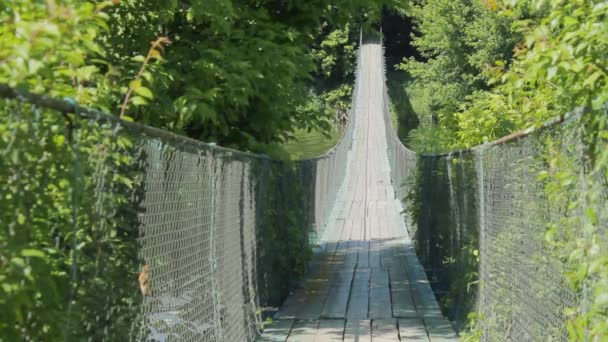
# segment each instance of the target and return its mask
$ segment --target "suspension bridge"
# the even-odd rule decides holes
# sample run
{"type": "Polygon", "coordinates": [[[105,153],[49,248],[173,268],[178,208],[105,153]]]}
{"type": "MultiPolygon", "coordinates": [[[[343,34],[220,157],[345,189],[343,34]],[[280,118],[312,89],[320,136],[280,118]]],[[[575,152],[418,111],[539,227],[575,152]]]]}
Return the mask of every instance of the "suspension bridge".
{"type": "Polygon", "coordinates": [[[380,43],[368,43],[361,46],[361,58],[353,120],[352,148],[349,152],[344,183],[336,202],[331,220],[321,239],[323,250],[315,257],[312,274],[283,304],[276,320],[262,335],[261,340],[268,341],[284,340],[303,341],[360,341],[364,340],[381,341],[415,340],[448,340],[456,337],[448,320],[443,317],[422,267],[417,259],[401,213],[403,209],[391,181],[384,111],[384,89],[382,49],[380,43]]]}
{"type": "MultiPolygon", "coordinates": [[[[11,120],[29,125],[25,133],[15,130],[4,156],[17,146],[27,149],[30,139],[46,142],[51,131],[64,124],[62,116],[41,115],[47,111],[76,114],[77,124],[69,119],[69,148],[55,150],[49,172],[70,179],[71,194],[62,213],[49,213],[55,244],[71,252],[71,262],[64,267],[70,284],[59,312],[65,312],[65,339],[175,341],[457,341],[457,328],[442,312],[428,276],[438,268],[456,265],[454,259],[474,260],[472,271],[463,266],[451,267],[463,288],[480,279],[474,307],[457,307],[454,316],[473,308],[483,316],[482,340],[566,340],[564,310],[583,301],[566,285],[563,268],[541,243],[547,220],[560,215],[549,204],[535,177],[544,166],[537,157],[536,143],[543,135],[527,133],[466,151],[436,156],[419,156],[402,145],[391,124],[382,43],[373,39],[361,43],[349,121],[340,142],[323,156],[290,165],[261,156],[222,148],[114,117],[69,103],[0,87],[0,94],[13,109],[11,120]],[[412,203],[405,200],[416,176],[423,195],[415,223],[406,207],[412,203]],[[312,241],[318,247],[307,267],[300,264],[312,241]],[[278,306],[271,322],[263,322],[262,308],[278,306]],[[59,225],[69,227],[69,236],[53,228],[59,225]],[[94,248],[77,247],[83,239],[94,248]],[[296,269],[308,269],[302,280],[296,269]],[[440,233],[429,239],[428,230],[440,233]]],[[[40,195],[48,189],[38,168],[7,169],[12,183],[33,174],[42,183],[23,187],[40,195]]],[[[564,125],[548,134],[560,134],[565,142],[581,141],[576,132],[564,125]]],[[[42,326],[34,320],[18,328],[26,334],[42,326]]]]}

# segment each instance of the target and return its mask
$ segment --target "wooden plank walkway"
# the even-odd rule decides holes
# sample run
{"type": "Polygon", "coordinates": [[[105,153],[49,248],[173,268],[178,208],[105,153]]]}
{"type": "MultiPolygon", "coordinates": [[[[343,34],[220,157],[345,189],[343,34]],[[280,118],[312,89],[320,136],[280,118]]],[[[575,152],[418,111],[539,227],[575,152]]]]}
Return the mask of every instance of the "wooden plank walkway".
{"type": "Polygon", "coordinates": [[[380,44],[364,44],[361,48],[361,80],[358,95],[353,142],[343,194],[335,208],[337,212],[335,224],[330,224],[322,240],[323,251],[316,255],[314,270],[310,276],[283,304],[273,322],[261,336],[260,341],[449,341],[458,340],[449,322],[441,313],[424,271],[417,258],[401,217],[401,202],[395,198],[390,176],[383,112],[382,50],[380,44]]]}

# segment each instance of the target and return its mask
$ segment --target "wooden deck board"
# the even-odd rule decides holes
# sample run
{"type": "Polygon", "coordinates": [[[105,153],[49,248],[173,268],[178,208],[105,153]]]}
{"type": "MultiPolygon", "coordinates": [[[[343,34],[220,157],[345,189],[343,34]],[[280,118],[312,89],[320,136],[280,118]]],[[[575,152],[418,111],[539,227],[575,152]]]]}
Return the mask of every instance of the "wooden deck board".
{"type": "Polygon", "coordinates": [[[348,305],[347,316],[350,320],[352,318],[359,319],[364,319],[368,317],[369,293],[369,285],[371,270],[369,269],[357,268],[355,272],[348,305]]]}
{"type": "Polygon", "coordinates": [[[398,319],[399,333],[401,341],[430,341],[424,324],[422,320],[417,318],[410,318],[408,319],[398,319]]]}
{"type": "Polygon", "coordinates": [[[319,325],[319,320],[301,320],[295,322],[293,326],[287,339],[288,342],[314,342],[316,337],[317,332],[319,325]]]}
{"type": "Polygon", "coordinates": [[[396,319],[372,319],[372,342],[392,342],[399,341],[399,332],[396,319]]]}
{"type": "Polygon", "coordinates": [[[373,319],[379,319],[392,317],[391,301],[388,272],[386,270],[379,268],[372,268],[370,282],[370,286],[369,317],[373,319]]]}
{"type": "Polygon", "coordinates": [[[413,300],[408,278],[407,273],[405,269],[398,269],[392,268],[389,270],[392,307],[393,317],[405,318],[418,317],[418,314],[413,300]]]}
{"type": "Polygon", "coordinates": [[[341,320],[321,320],[320,322],[315,340],[315,342],[324,342],[343,341],[345,326],[345,320],[339,319],[341,320]]]}
{"type": "Polygon", "coordinates": [[[425,325],[431,342],[448,341],[457,341],[458,339],[455,333],[451,324],[446,318],[441,316],[442,317],[428,317],[424,318],[425,325]]]}
{"type": "Polygon", "coordinates": [[[321,315],[322,318],[345,318],[353,277],[354,270],[346,270],[337,272],[332,284],[321,315]]]}
{"type": "Polygon", "coordinates": [[[369,241],[358,241],[358,248],[357,252],[358,254],[357,263],[357,267],[360,268],[369,268],[369,245],[370,247],[369,241]]]}
{"type": "Polygon", "coordinates": [[[371,342],[372,338],[371,331],[371,320],[348,319],[346,323],[344,338],[344,342],[371,342]]]}

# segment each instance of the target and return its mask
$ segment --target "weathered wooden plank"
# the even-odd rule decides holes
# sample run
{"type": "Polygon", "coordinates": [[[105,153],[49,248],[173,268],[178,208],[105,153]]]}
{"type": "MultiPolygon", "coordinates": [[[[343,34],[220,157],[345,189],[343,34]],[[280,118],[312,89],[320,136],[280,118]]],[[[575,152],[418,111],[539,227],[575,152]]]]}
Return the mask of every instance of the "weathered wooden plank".
{"type": "Polygon", "coordinates": [[[371,331],[371,320],[348,319],[346,323],[344,338],[344,342],[371,342],[372,338],[371,331]]]}
{"type": "Polygon", "coordinates": [[[446,317],[425,317],[424,320],[429,337],[431,342],[450,341],[458,341],[458,338],[451,324],[446,317]]]}
{"type": "Polygon", "coordinates": [[[293,326],[287,339],[288,342],[314,342],[315,340],[319,324],[319,320],[300,320],[295,322],[293,326]]]}
{"type": "Polygon", "coordinates": [[[275,320],[270,324],[264,328],[262,335],[256,340],[262,342],[285,342],[289,335],[291,329],[294,323],[294,320],[289,319],[287,320],[275,320]]]}
{"type": "Polygon", "coordinates": [[[315,342],[322,342],[343,341],[344,332],[345,328],[345,320],[341,319],[336,320],[321,320],[319,326],[315,340],[315,342]]]}
{"type": "Polygon", "coordinates": [[[374,202],[370,201],[369,200],[366,204],[366,214],[365,218],[366,222],[366,237],[369,241],[370,240],[374,239],[374,231],[375,227],[374,226],[375,222],[374,221],[373,210],[374,202]]]}
{"type": "Polygon", "coordinates": [[[315,256],[311,265],[311,274],[304,284],[288,297],[279,310],[277,317],[283,319],[307,318],[309,319],[318,318],[323,307],[329,288],[330,267],[335,255],[337,247],[337,242],[324,243],[324,249],[319,254],[315,256]]]}
{"type": "Polygon", "coordinates": [[[318,270],[314,274],[311,279],[306,282],[302,288],[296,290],[294,294],[288,297],[279,311],[278,317],[282,319],[315,319],[319,318],[323,309],[329,290],[329,283],[333,275],[330,271],[331,264],[325,263],[320,265],[318,270]]]}
{"type": "Polygon", "coordinates": [[[336,272],[335,276],[332,280],[331,287],[322,312],[321,315],[322,318],[345,318],[353,276],[353,269],[349,270],[341,271],[336,272]]]}
{"type": "Polygon", "coordinates": [[[364,319],[368,317],[369,291],[369,284],[371,273],[370,269],[357,268],[355,272],[348,305],[347,316],[350,320],[350,318],[364,319]]]}
{"type": "Polygon", "coordinates": [[[410,283],[410,287],[412,291],[412,297],[418,313],[423,317],[442,317],[440,309],[434,294],[431,289],[430,284],[423,269],[416,256],[412,246],[408,245],[405,250],[408,276],[410,283]]]}
{"type": "Polygon", "coordinates": [[[379,268],[372,268],[370,282],[370,292],[369,317],[373,319],[392,318],[391,300],[389,286],[389,276],[387,270],[379,268]]]}
{"type": "Polygon", "coordinates": [[[370,247],[369,241],[358,241],[358,250],[357,267],[360,268],[369,268],[370,263],[369,262],[369,245],[370,247]]]}
{"type": "Polygon", "coordinates": [[[389,239],[384,239],[380,241],[380,252],[381,264],[385,269],[389,269],[393,263],[399,261],[393,258],[395,253],[396,255],[395,249],[397,248],[394,243],[394,242],[389,239]]]}
{"type": "Polygon", "coordinates": [[[333,258],[337,247],[337,242],[326,242],[321,244],[321,250],[318,254],[314,255],[311,261],[311,274],[314,274],[320,267],[322,265],[326,264],[329,260],[333,258]]]}
{"type": "Polygon", "coordinates": [[[401,318],[403,319],[398,319],[399,331],[401,341],[430,341],[426,331],[425,326],[422,320],[418,318],[411,318],[405,319],[401,318]]]}
{"type": "Polygon", "coordinates": [[[372,319],[372,342],[388,342],[399,341],[399,332],[396,319],[372,319]]]}
{"type": "Polygon", "coordinates": [[[371,223],[370,229],[371,235],[370,234],[371,239],[382,239],[380,223],[380,218],[378,214],[378,204],[375,200],[374,202],[370,203],[369,219],[371,223]]]}
{"type": "Polygon", "coordinates": [[[399,264],[393,264],[389,270],[392,307],[393,317],[407,318],[410,317],[418,317],[415,304],[413,300],[406,269],[404,268],[399,268],[399,264]]]}
{"type": "Polygon", "coordinates": [[[381,241],[377,240],[372,240],[370,241],[369,260],[369,264],[370,268],[379,268],[382,266],[381,261],[381,250],[382,246],[381,241]]]}
{"type": "Polygon", "coordinates": [[[359,241],[364,240],[364,236],[365,234],[364,230],[363,221],[364,213],[356,213],[358,214],[353,217],[353,229],[351,233],[350,240],[357,241],[359,241]]]}
{"type": "Polygon", "coordinates": [[[345,257],[345,268],[353,268],[357,265],[358,251],[358,241],[348,241],[348,246],[345,257]]]}
{"type": "Polygon", "coordinates": [[[346,255],[348,248],[348,241],[343,241],[343,240],[338,242],[338,245],[335,253],[332,259],[330,260],[329,265],[331,270],[334,271],[340,270],[344,267],[346,255]]]}

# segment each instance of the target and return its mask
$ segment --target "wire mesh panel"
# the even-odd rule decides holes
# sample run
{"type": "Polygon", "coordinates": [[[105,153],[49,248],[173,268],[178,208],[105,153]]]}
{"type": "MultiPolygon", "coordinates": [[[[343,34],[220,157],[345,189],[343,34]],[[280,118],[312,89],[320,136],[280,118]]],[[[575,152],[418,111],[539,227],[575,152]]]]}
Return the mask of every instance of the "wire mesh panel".
{"type": "MultiPolygon", "coordinates": [[[[577,296],[568,285],[565,275],[567,269],[553,250],[543,241],[550,222],[557,222],[562,214],[551,210],[543,182],[538,179],[539,172],[548,168],[543,159],[545,150],[542,143],[542,137],[552,132],[533,135],[518,141],[498,146],[481,147],[476,150],[479,185],[480,210],[482,214],[480,246],[480,289],[479,308],[484,318],[484,336],[489,340],[501,339],[505,334],[516,340],[531,341],[546,338],[565,341],[567,337],[565,309],[578,307],[577,296]]],[[[569,135],[564,132],[574,127],[561,127],[560,136],[565,138],[569,135]]]]}
{"type": "Polygon", "coordinates": [[[7,340],[87,340],[94,341],[139,340],[166,341],[252,341],[257,336],[261,321],[260,307],[279,305],[305,270],[312,251],[311,244],[322,234],[344,178],[348,151],[351,145],[354,115],[349,122],[338,145],[321,157],[294,163],[272,161],[265,157],[216,147],[146,126],[122,121],[99,112],[84,109],[65,102],[22,93],[3,87],[0,94],[11,99],[0,99],[1,168],[0,175],[2,226],[0,264],[11,264],[2,274],[3,284],[0,311],[12,313],[1,324],[8,329],[7,340]],[[36,315],[35,308],[45,308],[45,314],[36,315]]]}
{"type": "Polygon", "coordinates": [[[143,326],[148,330],[138,337],[159,339],[176,338],[187,340],[203,340],[203,336],[213,336],[219,334],[219,327],[213,324],[219,312],[217,305],[218,295],[216,252],[219,248],[213,244],[218,240],[212,229],[214,223],[215,171],[215,161],[165,143],[159,139],[143,141],[145,173],[140,217],[142,273],[147,272],[147,289],[143,291],[144,301],[142,316],[147,320],[143,326]]]}
{"type": "MultiPolygon", "coordinates": [[[[259,305],[278,305],[305,270],[311,251],[309,243],[314,231],[313,223],[322,228],[335,195],[344,171],[348,144],[344,143],[329,155],[297,165],[275,162],[265,158],[217,148],[134,124],[125,124],[107,117],[88,119],[71,118],[75,124],[70,132],[52,130],[65,126],[61,114],[33,107],[18,100],[9,100],[2,105],[14,107],[18,114],[3,118],[3,124],[14,125],[14,142],[3,146],[4,153],[15,154],[11,160],[3,159],[3,208],[10,213],[3,222],[12,230],[31,222],[34,239],[25,237],[10,242],[5,251],[27,256],[23,266],[50,273],[43,281],[53,284],[57,298],[48,298],[43,286],[34,282],[30,289],[43,292],[33,305],[56,307],[55,316],[63,317],[62,322],[44,329],[68,340],[86,337],[95,341],[124,339],[166,341],[254,341],[260,326],[259,305]],[[27,171],[34,160],[19,160],[19,153],[28,153],[29,134],[38,135],[43,145],[31,172],[27,171]],[[48,208],[26,211],[29,201],[57,209],[54,213],[48,208]],[[43,265],[29,255],[45,257],[49,264],[43,265]],[[23,185],[14,183],[25,177],[23,185]]],[[[18,329],[14,336],[35,336],[51,318],[39,317],[39,321],[16,322],[18,329]]]]}
{"type": "Polygon", "coordinates": [[[349,111],[348,122],[340,140],[337,145],[325,154],[320,157],[298,161],[298,168],[304,170],[314,170],[314,195],[309,198],[313,200],[314,214],[314,233],[313,240],[316,240],[322,236],[328,223],[333,221],[329,217],[336,202],[339,198],[340,190],[344,182],[347,170],[348,153],[351,150],[356,117],[357,101],[356,95],[360,86],[361,78],[361,70],[360,65],[361,57],[359,52],[357,58],[355,74],[355,83],[352,94],[352,100],[349,111]]]}
{"type": "Polygon", "coordinates": [[[600,231],[598,244],[606,245],[606,211],[608,188],[604,172],[591,183],[586,173],[586,152],[577,120],[531,133],[505,143],[490,143],[470,150],[440,155],[417,155],[403,146],[390,123],[390,101],[385,89],[385,113],[391,176],[397,190],[398,196],[404,201],[408,226],[418,254],[445,315],[449,317],[458,331],[464,329],[469,311],[477,311],[483,341],[531,341],[568,339],[567,323],[571,320],[568,309],[584,313],[589,306],[588,294],[575,292],[568,283],[566,274],[571,271],[564,257],[545,238],[550,226],[556,236],[572,236],[585,240],[587,215],[582,208],[589,207],[602,218],[592,217],[600,231]],[[567,159],[569,169],[579,173],[568,186],[570,191],[562,204],[548,198],[547,183],[539,175],[556,171],[547,162],[548,158],[558,154],[567,159]],[[579,206],[572,208],[566,206],[574,198],[586,192],[590,185],[601,188],[593,199],[578,200],[579,206]]]}

